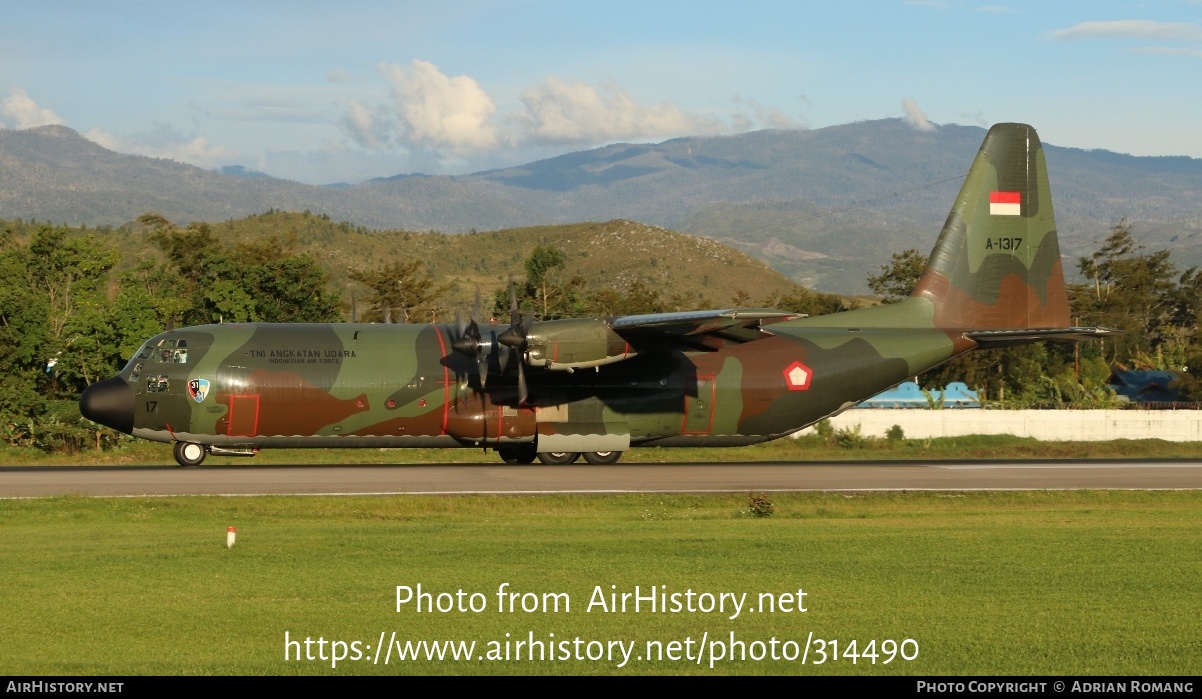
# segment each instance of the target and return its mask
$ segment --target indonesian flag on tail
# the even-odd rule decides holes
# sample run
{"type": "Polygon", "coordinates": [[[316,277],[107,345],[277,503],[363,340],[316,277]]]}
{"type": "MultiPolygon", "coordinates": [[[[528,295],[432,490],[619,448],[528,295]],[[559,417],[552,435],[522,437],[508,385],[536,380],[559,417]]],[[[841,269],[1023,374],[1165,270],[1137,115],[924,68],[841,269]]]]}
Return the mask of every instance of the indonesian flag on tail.
{"type": "Polygon", "coordinates": [[[990,215],[1016,216],[1021,215],[1021,192],[1014,192],[995,191],[990,193],[990,215]]]}

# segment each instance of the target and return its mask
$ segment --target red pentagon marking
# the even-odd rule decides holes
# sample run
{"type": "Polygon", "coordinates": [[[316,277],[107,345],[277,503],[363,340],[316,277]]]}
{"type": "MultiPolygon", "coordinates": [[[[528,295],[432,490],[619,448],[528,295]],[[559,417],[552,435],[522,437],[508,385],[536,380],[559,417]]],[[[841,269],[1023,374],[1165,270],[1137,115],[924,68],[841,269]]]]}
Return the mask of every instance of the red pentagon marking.
{"type": "Polygon", "coordinates": [[[789,390],[800,391],[806,390],[810,387],[813,373],[811,369],[800,361],[796,361],[782,371],[787,386],[789,390]]]}

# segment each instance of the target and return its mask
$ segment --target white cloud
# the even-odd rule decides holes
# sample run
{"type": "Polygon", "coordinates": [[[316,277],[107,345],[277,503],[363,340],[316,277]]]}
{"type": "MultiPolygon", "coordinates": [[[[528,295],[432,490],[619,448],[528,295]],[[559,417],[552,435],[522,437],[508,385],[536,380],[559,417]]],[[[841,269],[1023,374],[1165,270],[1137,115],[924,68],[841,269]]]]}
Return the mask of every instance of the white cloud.
{"type": "Polygon", "coordinates": [[[902,99],[902,106],[905,113],[903,120],[906,124],[919,131],[925,132],[934,131],[936,127],[927,118],[919,106],[915,101],[908,99],[902,99]]]}
{"type": "Polygon", "coordinates": [[[391,64],[381,66],[382,71],[392,84],[402,139],[411,144],[460,151],[491,148],[498,143],[497,130],[490,122],[496,108],[493,101],[474,79],[467,76],[447,77],[434,64],[420,60],[413,60],[408,70],[399,65],[391,64]]]}
{"type": "Polygon", "coordinates": [[[380,150],[388,148],[392,137],[393,125],[392,121],[386,110],[378,107],[370,107],[357,101],[350,101],[347,106],[347,110],[339,123],[340,128],[357,143],[364,148],[375,150],[380,150]]]}
{"type": "Polygon", "coordinates": [[[65,124],[64,120],[51,109],[38,106],[23,88],[13,86],[10,90],[8,97],[0,101],[0,114],[11,119],[16,129],[25,129],[39,126],[65,124]]]}
{"type": "Polygon", "coordinates": [[[527,110],[521,119],[530,138],[539,142],[590,144],[619,140],[654,138],[686,135],[718,133],[728,130],[721,122],[690,114],[668,101],[652,105],[639,105],[629,94],[615,86],[604,86],[604,94],[591,86],[578,82],[569,83],[552,76],[539,85],[523,92],[521,99],[527,110]]]}
{"type": "Polygon", "coordinates": [[[1048,33],[1047,37],[1056,40],[1096,39],[1136,39],[1160,41],[1202,41],[1202,27],[1195,24],[1158,22],[1150,20],[1117,20],[1115,21],[1092,21],[1080,23],[1069,28],[1048,33]]]}
{"type": "Polygon", "coordinates": [[[333,83],[343,83],[350,82],[352,78],[348,72],[340,69],[335,69],[327,72],[325,75],[326,81],[333,83]]]}
{"type": "Polygon", "coordinates": [[[152,129],[127,136],[117,135],[103,129],[95,128],[83,133],[85,137],[104,147],[117,152],[178,161],[209,169],[232,159],[233,153],[224,147],[210,145],[206,137],[200,136],[188,138],[167,124],[157,123],[152,129]]]}

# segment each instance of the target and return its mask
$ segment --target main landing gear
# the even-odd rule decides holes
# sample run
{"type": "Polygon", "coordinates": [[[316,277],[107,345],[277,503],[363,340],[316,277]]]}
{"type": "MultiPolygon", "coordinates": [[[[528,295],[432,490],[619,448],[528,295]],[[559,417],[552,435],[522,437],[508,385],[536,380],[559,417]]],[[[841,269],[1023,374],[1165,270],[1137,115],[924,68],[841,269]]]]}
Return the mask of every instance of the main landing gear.
{"type": "Polygon", "coordinates": [[[187,467],[197,467],[204,461],[208,453],[208,449],[204,446],[199,444],[187,442],[175,442],[173,453],[175,459],[180,466],[187,467]]]}
{"type": "Polygon", "coordinates": [[[567,465],[575,462],[582,456],[587,463],[597,465],[613,464],[619,460],[622,455],[622,451],[584,452],[536,452],[534,445],[524,444],[516,446],[500,448],[496,450],[506,464],[530,464],[537,458],[541,463],[551,465],[567,465]]]}
{"type": "Polygon", "coordinates": [[[551,465],[565,465],[573,463],[582,456],[587,463],[597,465],[602,465],[616,463],[623,453],[619,451],[606,451],[602,452],[541,452],[536,455],[540,463],[551,465]]]}
{"type": "Polygon", "coordinates": [[[616,463],[622,455],[622,451],[603,451],[601,452],[586,452],[582,454],[587,463],[595,465],[603,465],[616,463]]]}

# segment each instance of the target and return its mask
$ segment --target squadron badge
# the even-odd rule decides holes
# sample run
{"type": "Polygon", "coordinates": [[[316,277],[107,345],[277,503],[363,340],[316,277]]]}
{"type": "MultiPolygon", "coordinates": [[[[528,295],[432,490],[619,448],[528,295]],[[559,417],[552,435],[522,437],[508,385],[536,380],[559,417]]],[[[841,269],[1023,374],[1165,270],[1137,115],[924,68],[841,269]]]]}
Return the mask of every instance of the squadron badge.
{"type": "Polygon", "coordinates": [[[191,379],[188,384],[189,395],[198,403],[203,402],[209,392],[210,382],[206,379],[191,379]]]}

